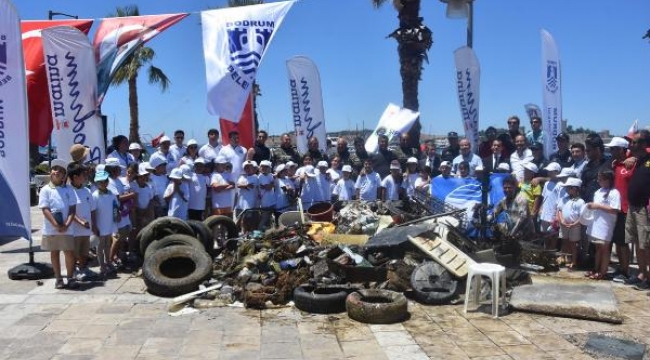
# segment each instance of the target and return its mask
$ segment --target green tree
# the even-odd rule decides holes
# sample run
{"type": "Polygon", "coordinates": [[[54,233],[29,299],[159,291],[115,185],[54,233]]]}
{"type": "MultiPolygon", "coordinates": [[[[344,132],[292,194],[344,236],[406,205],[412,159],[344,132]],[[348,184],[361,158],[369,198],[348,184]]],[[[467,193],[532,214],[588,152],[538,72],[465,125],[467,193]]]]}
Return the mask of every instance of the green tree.
{"type": "MultiPolygon", "coordinates": [[[[167,90],[170,84],[170,81],[166,74],[159,68],[151,64],[155,56],[155,51],[151,48],[141,44],[131,55],[127,57],[122,65],[116,72],[111,82],[111,85],[118,86],[126,82],[128,84],[130,117],[129,136],[129,141],[140,143],[139,128],[139,110],[137,88],[137,81],[140,70],[148,65],[147,72],[147,77],[149,84],[158,84],[163,92],[167,90]]],[[[111,17],[119,17],[140,16],[137,5],[130,5],[125,7],[117,7],[114,14],[108,15],[111,17]]]]}
{"type": "MultiPolygon", "coordinates": [[[[398,13],[399,28],[387,36],[395,39],[398,44],[398,52],[400,67],[400,73],[402,81],[403,107],[419,112],[419,84],[423,67],[423,61],[428,61],[427,52],[433,44],[433,38],[432,31],[423,24],[423,19],[420,15],[421,0],[393,0],[393,4],[398,13]]],[[[419,117],[409,132],[412,147],[419,147],[421,125],[419,117]]],[[[388,0],[371,0],[375,8],[382,6],[388,0]]]]}

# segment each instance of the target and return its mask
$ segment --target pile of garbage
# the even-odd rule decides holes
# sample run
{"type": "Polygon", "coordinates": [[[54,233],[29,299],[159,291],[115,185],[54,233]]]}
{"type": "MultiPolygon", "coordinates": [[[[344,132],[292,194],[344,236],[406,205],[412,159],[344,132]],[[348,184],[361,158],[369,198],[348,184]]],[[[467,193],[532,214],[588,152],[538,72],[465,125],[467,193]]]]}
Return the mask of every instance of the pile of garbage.
{"type": "Polygon", "coordinates": [[[459,300],[459,294],[465,290],[464,275],[470,262],[487,260],[498,262],[501,255],[492,250],[480,250],[457,229],[464,216],[460,210],[425,216],[399,225],[405,218],[393,205],[357,202],[346,204],[336,204],[328,212],[330,221],[311,221],[314,217],[323,220],[322,211],[316,217],[309,213],[289,214],[277,220],[280,224],[264,231],[253,231],[241,236],[238,224],[233,219],[222,216],[212,216],[202,222],[188,221],[167,217],[157,219],[142,230],[138,235],[144,260],[142,275],[149,292],[158,296],[175,297],[174,304],[188,303],[197,308],[228,305],[239,302],[250,309],[286,305],[292,301],[299,310],[314,313],[333,313],[347,311],[350,317],[363,322],[386,323],[401,321],[407,317],[406,295],[423,304],[444,304],[459,300]]]}

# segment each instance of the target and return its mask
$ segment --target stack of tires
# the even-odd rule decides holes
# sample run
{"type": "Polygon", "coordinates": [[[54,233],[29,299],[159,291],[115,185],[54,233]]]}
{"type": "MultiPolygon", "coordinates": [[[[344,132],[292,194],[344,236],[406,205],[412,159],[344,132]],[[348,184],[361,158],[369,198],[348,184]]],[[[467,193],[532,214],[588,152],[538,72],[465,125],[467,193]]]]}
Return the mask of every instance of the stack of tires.
{"type": "Polygon", "coordinates": [[[163,217],[155,219],[138,233],[138,238],[141,253],[144,257],[142,273],[148,292],[155,295],[165,297],[173,297],[197,290],[200,284],[212,276],[213,259],[219,244],[215,248],[215,242],[219,243],[219,238],[214,235],[223,228],[231,229],[230,233],[226,232],[224,236],[230,236],[234,230],[236,236],[237,229],[233,221],[226,217],[221,216],[217,219],[210,217],[203,222],[190,220],[186,221],[173,217],[163,217]]]}

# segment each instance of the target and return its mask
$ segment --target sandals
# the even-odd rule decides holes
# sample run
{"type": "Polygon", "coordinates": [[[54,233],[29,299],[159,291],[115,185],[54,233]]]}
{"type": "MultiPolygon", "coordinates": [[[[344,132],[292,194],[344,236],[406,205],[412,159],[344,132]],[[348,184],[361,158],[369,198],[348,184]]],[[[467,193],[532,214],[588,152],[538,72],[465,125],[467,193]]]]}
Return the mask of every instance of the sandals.
{"type": "Polygon", "coordinates": [[[605,278],[602,274],[598,273],[593,273],[590,277],[589,275],[589,279],[596,280],[603,280],[605,278]]]}
{"type": "Polygon", "coordinates": [[[593,271],[587,271],[584,275],[585,277],[590,278],[595,274],[597,274],[593,271]]]}

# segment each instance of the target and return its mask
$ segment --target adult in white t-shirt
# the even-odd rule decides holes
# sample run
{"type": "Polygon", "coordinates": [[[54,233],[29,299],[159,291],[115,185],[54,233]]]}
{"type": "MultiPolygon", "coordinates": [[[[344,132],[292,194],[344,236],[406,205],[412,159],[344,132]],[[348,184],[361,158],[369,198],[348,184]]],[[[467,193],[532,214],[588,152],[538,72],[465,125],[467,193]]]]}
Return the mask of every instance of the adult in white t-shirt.
{"type": "Polygon", "coordinates": [[[382,194],[382,201],[390,201],[399,200],[400,189],[402,184],[402,176],[400,172],[401,170],[399,164],[391,164],[390,169],[390,174],[385,177],[381,182],[382,194]]]}
{"type": "Polygon", "coordinates": [[[242,173],[242,168],[247,152],[245,148],[239,145],[239,133],[235,131],[231,131],[229,134],[229,145],[223,146],[219,154],[225,158],[228,162],[232,164],[232,171],[233,177],[238,178],[242,173]]]}
{"type": "Polygon", "coordinates": [[[198,156],[206,160],[206,163],[213,163],[219,154],[222,148],[218,141],[219,139],[219,131],[213,128],[208,130],[208,143],[202,146],[198,151],[198,156]]]}

